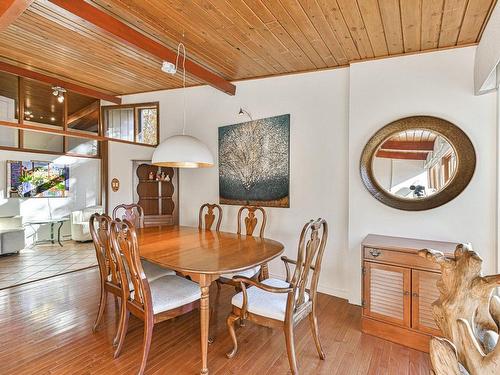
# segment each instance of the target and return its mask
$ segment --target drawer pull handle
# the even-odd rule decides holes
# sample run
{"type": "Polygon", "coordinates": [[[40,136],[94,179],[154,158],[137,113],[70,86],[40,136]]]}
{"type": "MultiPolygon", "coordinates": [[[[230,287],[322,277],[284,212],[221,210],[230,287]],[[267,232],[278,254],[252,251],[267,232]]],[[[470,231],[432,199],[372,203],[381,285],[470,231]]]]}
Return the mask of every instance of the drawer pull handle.
{"type": "Polygon", "coordinates": [[[412,295],[414,297],[419,297],[418,293],[417,292],[413,292],[412,295]]]}
{"type": "Polygon", "coordinates": [[[410,292],[408,291],[404,291],[404,293],[402,293],[406,296],[410,295],[410,292]]]}
{"type": "Polygon", "coordinates": [[[369,251],[371,255],[372,256],[376,258],[377,257],[381,255],[381,252],[379,250],[375,249],[370,249],[370,251],[369,251]]]}

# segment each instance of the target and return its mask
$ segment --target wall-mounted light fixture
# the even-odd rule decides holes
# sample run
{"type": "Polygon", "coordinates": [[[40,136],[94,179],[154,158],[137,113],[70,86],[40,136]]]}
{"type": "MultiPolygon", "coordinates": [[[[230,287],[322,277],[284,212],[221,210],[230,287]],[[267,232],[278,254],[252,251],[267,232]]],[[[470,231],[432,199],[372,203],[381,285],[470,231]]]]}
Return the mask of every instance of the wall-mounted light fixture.
{"type": "Polygon", "coordinates": [[[238,115],[241,116],[245,116],[245,115],[249,117],[252,122],[253,120],[251,113],[240,107],[240,109],[238,115]]]}

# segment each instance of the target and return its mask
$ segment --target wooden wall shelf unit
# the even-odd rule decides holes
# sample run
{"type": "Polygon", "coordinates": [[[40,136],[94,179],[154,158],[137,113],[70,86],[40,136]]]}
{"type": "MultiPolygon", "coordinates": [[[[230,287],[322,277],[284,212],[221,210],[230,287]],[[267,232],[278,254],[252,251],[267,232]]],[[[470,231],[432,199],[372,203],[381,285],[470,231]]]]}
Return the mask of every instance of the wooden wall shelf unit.
{"type": "Polygon", "coordinates": [[[144,209],[144,221],[146,225],[177,225],[179,220],[178,215],[178,169],[166,167],[159,167],[145,163],[141,163],[137,166],[136,173],[137,181],[136,194],[137,203],[144,209]],[[151,172],[155,175],[163,173],[164,175],[168,176],[168,180],[150,180],[149,175],[151,172]]]}
{"type": "Polygon", "coordinates": [[[418,256],[418,250],[428,248],[441,251],[452,258],[457,243],[432,241],[369,234],[362,242],[362,294],[363,298],[362,307],[362,331],[424,352],[429,352],[429,341],[432,335],[441,336],[440,332],[433,319],[431,305],[440,296],[436,284],[440,277],[440,270],[438,265],[418,256]]]}

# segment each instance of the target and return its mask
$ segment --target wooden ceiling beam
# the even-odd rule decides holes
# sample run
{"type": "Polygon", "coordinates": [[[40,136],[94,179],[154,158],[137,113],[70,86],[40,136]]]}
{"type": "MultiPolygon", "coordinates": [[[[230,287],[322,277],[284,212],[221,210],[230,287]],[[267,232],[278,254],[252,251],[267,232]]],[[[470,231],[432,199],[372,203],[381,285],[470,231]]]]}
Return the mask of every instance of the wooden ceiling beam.
{"type": "Polygon", "coordinates": [[[94,101],[96,102],[93,102],[87,106],[78,110],[71,114],[69,114],[68,118],[67,123],[70,124],[96,111],[100,109],[100,104],[98,101],[94,101]]]}
{"type": "MultiPolygon", "coordinates": [[[[135,48],[138,48],[164,61],[175,63],[177,54],[169,48],[153,40],[124,23],[103,11],[89,4],[82,0],[48,0],[52,3],[60,7],[119,39],[123,42],[135,48]]],[[[236,86],[227,81],[223,78],[211,72],[202,66],[190,60],[186,60],[186,70],[190,75],[194,76],[213,87],[230,95],[234,95],[236,91],[236,86]]],[[[160,73],[160,67],[158,69],[160,73]]]]}
{"type": "Polygon", "coordinates": [[[388,140],[382,144],[381,149],[390,150],[396,150],[417,151],[433,151],[434,147],[434,141],[392,141],[388,140]]]}
{"type": "Polygon", "coordinates": [[[393,159],[412,160],[426,160],[427,158],[427,153],[417,152],[408,152],[388,151],[380,150],[376,153],[376,157],[383,158],[393,159]]]}
{"type": "Polygon", "coordinates": [[[0,32],[8,28],[8,26],[14,22],[31,4],[35,0],[2,0],[0,3],[0,32]]]}
{"type": "Polygon", "coordinates": [[[32,79],[50,84],[55,86],[59,86],[76,93],[91,97],[108,101],[117,104],[121,104],[121,98],[95,90],[88,88],[82,86],[40,73],[3,62],[0,61],[0,71],[10,73],[19,76],[32,79]]]}
{"type": "Polygon", "coordinates": [[[88,139],[100,141],[104,141],[108,140],[115,141],[114,139],[110,139],[96,134],[79,132],[70,130],[65,130],[61,127],[60,129],[52,127],[38,125],[24,124],[19,124],[0,120],[0,126],[23,130],[45,133],[78,138],[88,139]]]}

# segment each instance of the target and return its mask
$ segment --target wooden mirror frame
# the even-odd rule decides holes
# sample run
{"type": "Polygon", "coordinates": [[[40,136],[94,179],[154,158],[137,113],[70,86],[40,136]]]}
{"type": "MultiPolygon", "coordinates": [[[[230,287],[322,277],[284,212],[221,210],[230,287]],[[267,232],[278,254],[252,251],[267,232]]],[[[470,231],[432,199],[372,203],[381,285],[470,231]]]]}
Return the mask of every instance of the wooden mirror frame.
{"type": "Polygon", "coordinates": [[[467,135],[457,126],[446,120],[431,116],[413,116],[400,119],[390,123],[379,130],[372,136],[364,148],[360,161],[360,172],[363,183],[372,196],[381,202],[391,207],[402,210],[414,211],[426,210],[441,206],[458,196],[468,185],[474,173],[476,164],[476,155],[473,144],[467,135]],[[373,169],[373,157],[383,142],[397,133],[413,129],[420,129],[432,131],[444,137],[450,144],[455,152],[457,160],[457,168],[455,174],[443,189],[428,198],[415,200],[400,198],[386,191],[376,180],[373,169]]]}

